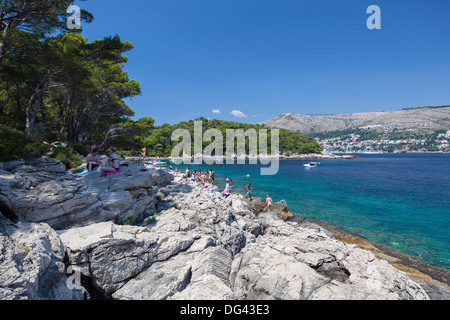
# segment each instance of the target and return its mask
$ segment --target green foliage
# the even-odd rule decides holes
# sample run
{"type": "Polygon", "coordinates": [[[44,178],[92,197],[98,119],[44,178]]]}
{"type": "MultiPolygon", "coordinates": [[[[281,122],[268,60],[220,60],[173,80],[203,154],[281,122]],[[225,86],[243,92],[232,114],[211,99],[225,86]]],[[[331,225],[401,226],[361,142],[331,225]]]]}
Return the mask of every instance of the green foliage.
{"type": "Polygon", "coordinates": [[[57,147],[59,148],[55,148],[50,156],[51,157],[61,162],[65,165],[67,169],[70,169],[78,167],[82,164],[82,160],[80,156],[74,153],[73,153],[71,149],[67,147],[57,147]]]}
{"type": "Polygon", "coordinates": [[[23,133],[0,124],[0,161],[4,161],[15,160],[33,157],[38,157],[48,151],[48,148],[44,145],[36,142],[32,140],[25,137],[23,133]]]}
{"type": "Polygon", "coordinates": [[[427,108],[432,109],[442,108],[446,108],[450,107],[450,105],[444,105],[442,106],[431,106],[415,107],[404,108],[401,110],[410,110],[423,109],[427,108]]]}
{"type": "Polygon", "coordinates": [[[136,214],[126,219],[121,221],[120,224],[123,225],[135,225],[137,224],[137,220],[138,214],[136,214]]]}
{"type": "Polygon", "coordinates": [[[424,151],[436,152],[442,150],[439,147],[439,141],[447,141],[446,137],[439,137],[439,134],[445,133],[448,130],[442,129],[432,131],[424,129],[418,129],[414,131],[408,130],[401,130],[397,128],[390,130],[353,128],[351,129],[317,133],[311,135],[324,140],[334,140],[334,150],[344,152],[351,150],[353,152],[365,150],[369,147],[373,150],[380,150],[388,152],[395,150],[424,151]],[[354,139],[355,143],[366,142],[361,146],[354,146],[338,147],[346,144],[346,139],[354,139]]]}
{"type": "MultiPolygon", "coordinates": [[[[137,155],[146,146],[148,155],[169,156],[176,142],[171,141],[172,132],[177,129],[186,129],[193,135],[195,121],[181,122],[175,125],[166,124],[155,128],[153,119],[149,117],[133,121],[129,118],[135,113],[123,100],[141,94],[140,83],[130,78],[124,68],[129,58],[123,54],[133,49],[133,43],[121,40],[117,35],[95,40],[91,43],[78,32],[65,31],[66,9],[74,0],[44,0],[40,1],[18,0],[0,2],[0,108],[0,122],[8,127],[23,131],[27,137],[40,141],[66,141],[73,147],[74,151],[84,156],[89,152],[88,146],[95,143],[105,149],[114,146],[122,150],[122,154],[137,155]]],[[[321,147],[310,137],[280,129],[280,151],[294,153],[321,152],[321,147]]],[[[218,129],[225,138],[227,129],[259,130],[269,128],[264,126],[198,118],[203,124],[203,133],[210,128],[218,129]]],[[[79,156],[66,149],[56,150],[52,156],[64,163],[69,169],[81,164],[79,156]]],[[[19,148],[17,143],[10,145],[6,136],[3,141],[4,157],[15,158],[25,156],[10,148],[19,148]]],[[[36,154],[39,149],[28,140],[20,140],[26,145],[19,147],[29,154],[36,154]]],[[[82,11],[83,22],[91,22],[93,18],[90,13],[82,11]]],[[[211,142],[204,141],[203,148],[211,142]]],[[[272,140],[269,129],[268,141],[272,140]]],[[[246,153],[250,151],[246,142],[246,153]]]]}
{"type": "Polygon", "coordinates": [[[361,132],[363,130],[354,128],[350,128],[350,129],[331,131],[325,132],[320,132],[310,133],[310,136],[313,137],[318,138],[323,140],[326,139],[343,138],[348,137],[353,133],[357,134],[357,132],[361,132]]]}
{"type": "Polygon", "coordinates": [[[146,226],[151,225],[156,223],[156,217],[154,216],[152,216],[150,217],[146,220],[144,225],[146,226]]]}
{"type": "Polygon", "coordinates": [[[77,144],[72,145],[73,151],[85,157],[90,153],[90,147],[89,145],[85,145],[80,143],[75,143],[77,144]]]}
{"type": "Polygon", "coordinates": [[[355,141],[381,140],[379,139],[388,140],[404,140],[408,139],[431,140],[437,139],[436,138],[439,133],[445,133],[447,130],[438,130],[434,132],[418,131],[403,131],[395,128],[391,131],[387,131],[372,129],[350,128],[350,129],[316,133],[312,133],[311,136],[318,138],[322,140],[339,138],[339,139],[343,140],[351,137],[351,134],[357,135],[360,137],[355,141]]]}
{"type": "MultiPolygon", "coordinates": [[[[259,141],[259,130],[264,129],[268,131],[267,139],[269,152],[270,152],[271,132],[270,128],[264,125],[258,125],[218,120],[208,120],[201,117],[194,120],[184,121],[174,125],[164,124],[151,130],[150,134],[144,137],[144,142],[148,156],[170,156],[173,148],[179,142],[175,141],[171,141],[172,133],[178,129],[187,129],[193,138],[194,134],[194,125],[195,121],[202,121],[202,134],[211,129],[216,129],[220,131],[224,139],[223,144],[223,150],[226,150],[226,129],[241,129],[245,132],[250,129],[255,129],[259,141]]],[[[279,129],[279,148],[281,153],[318,153],[322,152],[322,147],[312,138],[299,133],[283,129],[279,129]]],[[[246,153],[250,153],[249,146],[249,138],[246,136],[246,153]]],[[[203,149],[212,142],[203,140],[203,149]]],[[[192,154],[193,152],[193,140],[192,142],[192,154]]],[[[236,142],[234,152],[236,152],[236,142]]]]}
{"type": "MultiPolygon", "coordinates": [[[[73,143],[100,143],[104,140],[109,129],[122,122],[124,117],[133,116],[135,112],[127,106],[123,100],[141,93],[139,83],[130,79],[123,69],[128,58],[122,54],[134,48],[133,44],[127,41],[122,42],[117,35],[88,43],[88,39],[83,37],[77,32],[65,32],[66,9],[73,0],[47,0],[37,1],[19,0],[17,1],[3,1],[0,7],[0,99],[0,123],[24,131],[26,136],[41,140],[58,140],[73,143]],[[2,32],[6,25],[8,29],[2,32]]],[[[83,22],[90,22],[93,16],[82,10],[83,22]]],[[[79,151],[84,154],[84,150],[79,151]]]]}
{"type": "Polygon", "coordinates": [[[119,149],[122,149],[120,155],[131,156],[135,156],[140,154],[142,148],[145,146],[144,141],[144,137],[150,134],[151,131],[154,127],[154,119],[149,117],[145,117],[135,121],[128,118],[121,121],[121,122],[110,129],[107,134],[103,144],[103,148],[107,148],[113,146],[119,149]]]}

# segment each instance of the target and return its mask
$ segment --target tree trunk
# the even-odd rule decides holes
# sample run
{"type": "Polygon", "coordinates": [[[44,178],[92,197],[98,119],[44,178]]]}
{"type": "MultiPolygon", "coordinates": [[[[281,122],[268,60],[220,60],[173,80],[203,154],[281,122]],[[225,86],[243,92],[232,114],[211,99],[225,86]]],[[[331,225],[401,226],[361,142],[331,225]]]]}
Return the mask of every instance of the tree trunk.
{"type": "Polygon", "coordinates": [[[8,34],[8,27],[5,27],[5,28],[2,33],[2,38],[0,41],[0,65],[1,65],[3,61],[6,56],[7,48],[7,44],[5,39],[7,38],[8,34]]]}
{"type": "Polygon", "coordinates": [[[31,130],[33,125],[32,121],[33,117],[32,112],[32,108],[35,103],[38,92],[39,86],[38,86],[33,93],[28,103],[26,110],[26,119],[25,136],[29,138],[31,137],[31,130]]]}
{"type": "Polygon", "coordinates": [[[75,110],[75,91],[71,88],[70,93],[68,99],[66,112],[67,122],[66,120],[67,134],[67,140],[70,142],[76,142],[76,129],[75,114],[74,116],[75,110]]]}
{"type": "Polygon", "coordinates": [[[26,110],[26,121],[25,136],[31,139],[31,130],[34,125],[36,117],[38,106],[49,83],[49,79],[45,76],[38,84],[31,97],[28,103],[26,110]]]}
{"type": "Polygon", "coordinates": [[[16,88],[16,95],[17,113],[17,121],[20,123],[24,122],[23,121],[23,113],[21,101],[20,82],[18,81],[15,82],[16,88]]]}

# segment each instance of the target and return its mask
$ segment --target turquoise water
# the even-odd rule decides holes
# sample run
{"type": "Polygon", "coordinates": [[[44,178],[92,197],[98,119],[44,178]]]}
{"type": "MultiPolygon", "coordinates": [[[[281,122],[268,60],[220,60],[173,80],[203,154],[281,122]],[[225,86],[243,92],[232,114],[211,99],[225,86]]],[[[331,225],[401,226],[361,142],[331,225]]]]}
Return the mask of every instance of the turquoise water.
{"type": "MultiPolygon", "coordinates": [[[[280,170],[276,176],[260,176],[260,165],[226,165],[190,166],[191,170],[211,168],[216,171],[216,184],[224,186],[226,177],[233,180],[233,191],[245,194],[245,184],[252,183],[252,195],[264,198],[268,193],[274,201],[285,200],[290,210],[307,218],[327,221],[344,231],[378,243],[419,259],[424,263],[450,270],[450,154],[385,154],[381,155],[363,155],[364,159],[340,160],[321,160],[318,168],[305,168],[301,160],[280,160],[280,170]]],[[[181,170],[185,166],[177,166],[181,170]]]]}

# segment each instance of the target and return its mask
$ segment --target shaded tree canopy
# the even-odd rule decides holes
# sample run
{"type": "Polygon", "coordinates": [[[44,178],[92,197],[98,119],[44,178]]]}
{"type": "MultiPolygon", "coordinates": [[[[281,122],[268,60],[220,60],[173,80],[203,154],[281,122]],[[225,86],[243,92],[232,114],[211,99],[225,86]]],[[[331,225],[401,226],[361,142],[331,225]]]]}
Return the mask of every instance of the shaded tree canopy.
{"type": "MultiPolygon", "coordinates": [[[[66,23],[71,14],[67,12],[74,0],[0,0],[0,123],[6,141],[0,141],[0,148],[4,146],[0,153],[3,159],[8,158],[8,150],[12,150],[14,145],[7,137],[16,138],[22,132],[24,136],[23,144],[40,152],[40,147],[35,147],[35,142],[54,141],[64,141],[84,154],[88,145],[96,144],[103,148],[108,148],[114,145],[125,152],[138,153],[145,147],[148,155],[158,155],[169,156],[176,142],[171,141],[172,132],[177,129],[187,129],[192,135],[194,130],[194,120],[173,125],[165,124],[155,128],[153,118],[145,117],[135,121],[130,118],[134,116],[134,112],[123,100],[141,94],[140,83],[130,78],[124,67],[128,59],[125,53],[133,49],[133,43],[121,40],[119,36],[109,36],[89,42],[82,34],[81,30],[68,30],[66,23]]],[[[296,153],[320,152],[321,148],[312,138],[285,130],[280,130],[280,151],[296,153]]],[[[225,137],[227,129],[270,129],[263,126],[199,118],[203,125],[203,131],[213,128],[218,129],[225,137]]],[[[80,11],[83,24],[93,21],[92,13],[80,11]]],[[[210,143],[204,140],[203,147],[210,143]]]]}
{"type": "MultiPolygon", "coordinates": [[[[80,31],[67,30],[66,21],[70,14],[66,10],[74,1],[53,0],[23,1],[0,0],[0,122],[8,127],[24,132],[25,136],[40,141],[45,140],[61,140],[73,143],[86,143],[103,141],[109,129],[121,123],[128,117],[133,116],[134,112],[122,99],[141,94],[139,82],[129,79],[128,73],[123,70],[128,58],[123,54],[133,49],[133,44],[127,41],[123,41],[116,35],[88,43],[88,39],[83,37],[80,31]]],[[[93,18],[91,14],[81,10],[82,23],[90,23],[93,18]]]]}

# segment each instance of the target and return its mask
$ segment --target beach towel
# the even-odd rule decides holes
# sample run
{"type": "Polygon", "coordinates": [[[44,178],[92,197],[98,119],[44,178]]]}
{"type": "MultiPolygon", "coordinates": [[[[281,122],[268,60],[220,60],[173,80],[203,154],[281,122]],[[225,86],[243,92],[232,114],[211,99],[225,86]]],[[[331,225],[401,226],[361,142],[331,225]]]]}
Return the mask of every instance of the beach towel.
{"type": "MultiPolygon", "coordinates": [[[[82,172],[74,175],[76,177],[88,176],[89,175],[89,171],[87,169],[82,172]]],[[[94,170],[91,171],[91,173],[98,173],[102,172],[101,170],[101,166],[100,166],[94,170]]]]}
{"type": "Polygon", "coordinates": [[[103,176],[108,175],[119,173],[121,172],[121,171],[120,167],[117,171],[102,172],[102,174],[103,176]]]}
{"type": "Polygon", "coordinates": [[[86,168],[86,170],[80,173],[74,175],[75,177],[79,177],[88,175],[89,173],[89,172],[86,168]]]}

